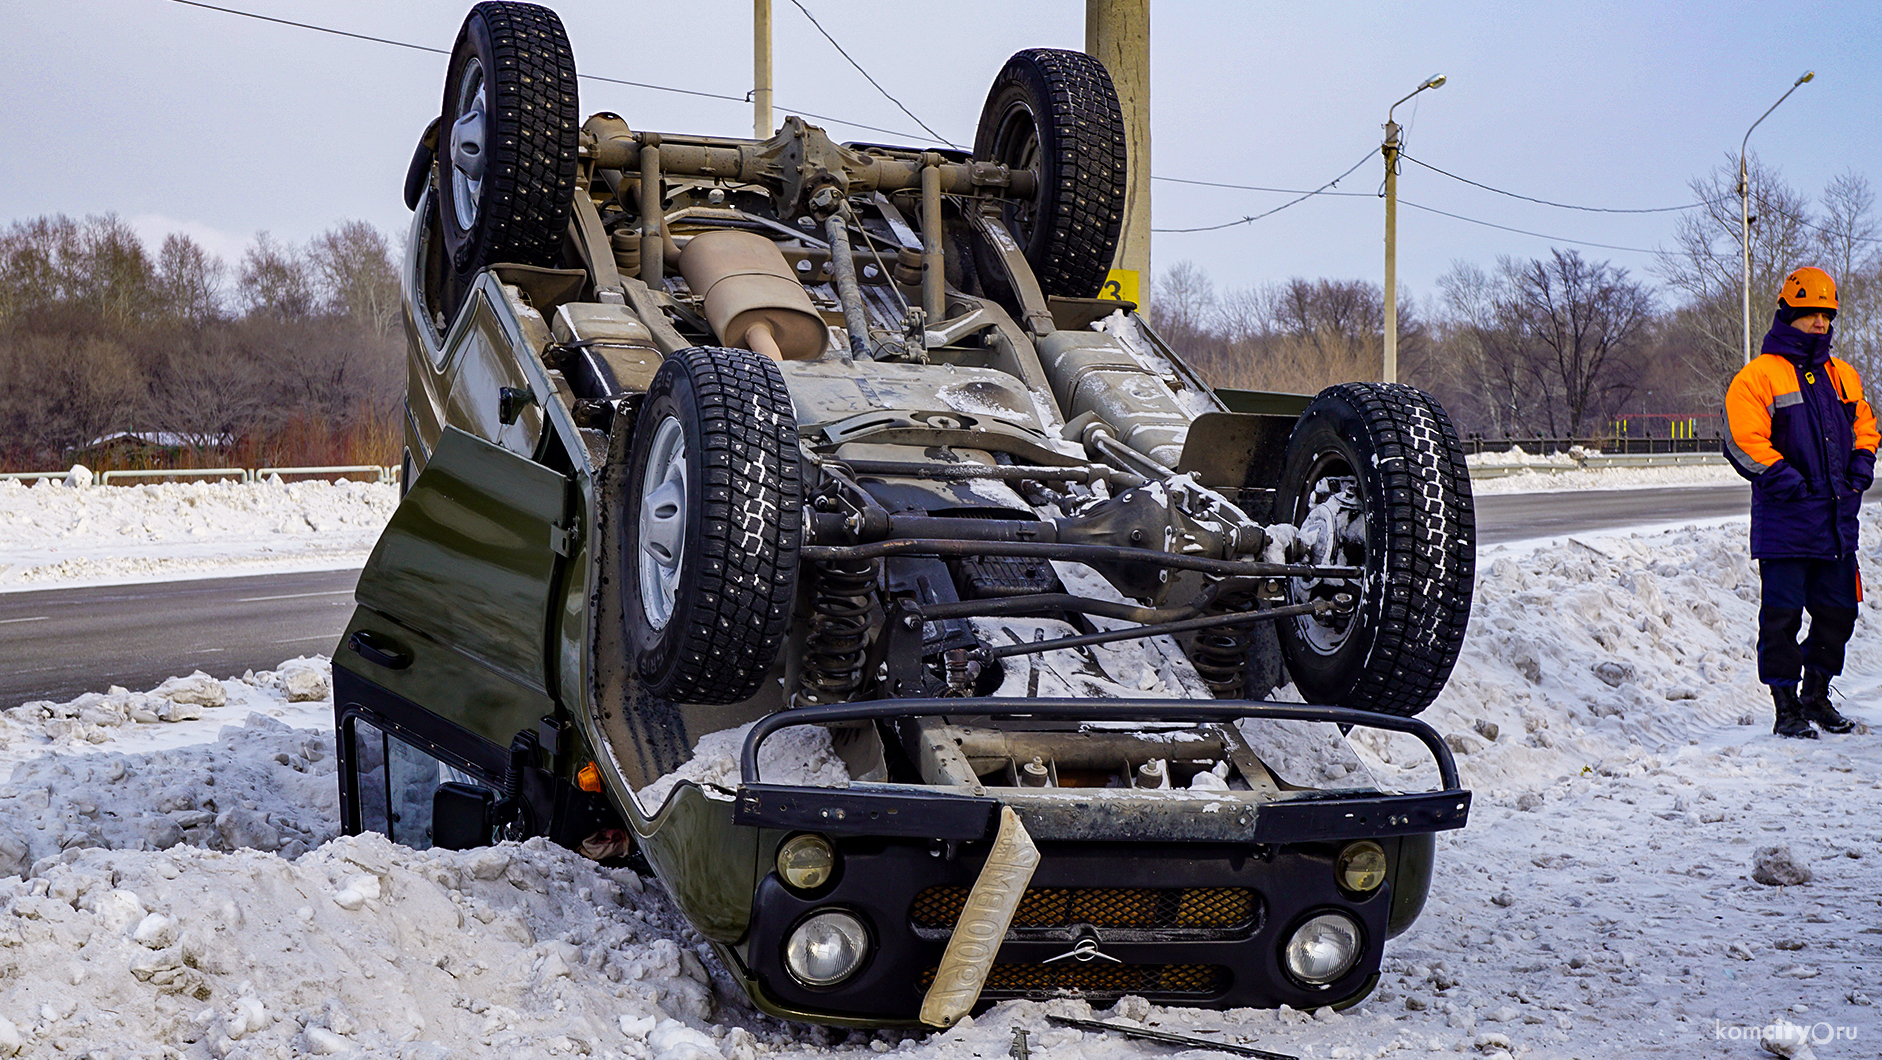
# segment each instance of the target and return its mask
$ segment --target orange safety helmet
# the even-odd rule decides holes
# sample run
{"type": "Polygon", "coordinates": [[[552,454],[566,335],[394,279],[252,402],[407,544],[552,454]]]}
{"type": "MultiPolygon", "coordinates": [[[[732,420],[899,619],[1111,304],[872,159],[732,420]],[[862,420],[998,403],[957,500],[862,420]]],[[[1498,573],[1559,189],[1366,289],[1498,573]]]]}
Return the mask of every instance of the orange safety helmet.
{"type": "Polygon", "coordinates": [[[1790,310],[1789,316],[1793,318],[1811,311],[1826,311],[1833,320],[1838,308],[1835,282],[1826,271],[1813,267],[1802,267],[1795,270],[1785,278],[1779,298],[1779,311],[1790,310]]]}

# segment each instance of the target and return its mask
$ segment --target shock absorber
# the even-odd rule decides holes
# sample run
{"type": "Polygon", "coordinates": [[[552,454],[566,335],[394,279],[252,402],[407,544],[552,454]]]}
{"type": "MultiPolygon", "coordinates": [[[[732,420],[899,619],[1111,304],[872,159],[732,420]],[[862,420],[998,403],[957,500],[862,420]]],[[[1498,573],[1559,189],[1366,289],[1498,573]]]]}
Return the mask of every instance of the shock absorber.
{"type": "MultiPolygon", "coordinates": [[[[1231,699],[1244,697],[1247,684],[1249,655],[1253,642],[1251,628],[1246,625],[1207,628],[1197,632],[1190,652],[1192,663],[1198,674],[1218,699],[1231,699]]],[[[1224,594],[1208,612],[1213,615],[1248,611],[1256,605],[1253,593],[1224,594]]]]}
{"type": "Polygon", "coordinates": [[[814,564],[810,627],[807,635],[796,703],[799,707],[848,701],[862,685],[869,638],[869,618],[880,573],[881,560],[838,560],[814,564]]]}

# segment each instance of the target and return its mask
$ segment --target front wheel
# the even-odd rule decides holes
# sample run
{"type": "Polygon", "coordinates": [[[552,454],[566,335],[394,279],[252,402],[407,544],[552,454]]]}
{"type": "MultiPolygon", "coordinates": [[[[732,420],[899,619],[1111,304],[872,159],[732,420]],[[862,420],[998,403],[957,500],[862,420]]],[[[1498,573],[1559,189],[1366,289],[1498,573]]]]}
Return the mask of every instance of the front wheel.
{"type": "Polygon", "coordinates": [[[1416,388],[1396,384],[1348,383],[1325,389],[1298,419],[1285,450],[1276,507],[1279,518],[1294,525],[1308,563],[1360,567],[1361,579],[1293,579],[1289,602],[1341,601],[1337,610],[1280,622],[1277,630],[1289,673],[1304,700],[1396,715],[1416,715],[1436,699],[1455,664],[1467,626],[1475,567],[1474,511],[1466,463],[1453,425],[1435,400],[1416,388]]]}
{"type": "Polygon", "coordinates": [[[653,696],[680,703],[731,704],[752,697],[768,674],[784,641],[796,591],[803,502],[796,420],[781,372],[770,359],[738,348],[696,347],[669,355],[656,373],[635,423],[622,532],[625,620],[639,678],[653,696]]]}

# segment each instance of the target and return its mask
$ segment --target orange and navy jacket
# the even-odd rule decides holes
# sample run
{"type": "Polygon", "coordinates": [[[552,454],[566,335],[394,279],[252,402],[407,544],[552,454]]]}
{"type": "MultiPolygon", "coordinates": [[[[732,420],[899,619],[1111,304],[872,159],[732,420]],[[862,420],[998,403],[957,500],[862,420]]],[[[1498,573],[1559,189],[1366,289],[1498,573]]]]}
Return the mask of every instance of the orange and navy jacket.
{"type": "Polygon", "coordinates": [[[1751,555],[1759,559],[1801,558],[1838,559],[1854,553],[1858,543],[1857,517],[1864,490],[1872,483],[1879,437],[1876,417],[1862,395],[1860,378],[1850,364],[1829,355],[1831,335],[1815,336],[1776,322],[1760,355],[1738,373],[1728,388],[1725,410],[1727,429],[1724,450],[1738,472],[1752,482],[1751,555]]]}

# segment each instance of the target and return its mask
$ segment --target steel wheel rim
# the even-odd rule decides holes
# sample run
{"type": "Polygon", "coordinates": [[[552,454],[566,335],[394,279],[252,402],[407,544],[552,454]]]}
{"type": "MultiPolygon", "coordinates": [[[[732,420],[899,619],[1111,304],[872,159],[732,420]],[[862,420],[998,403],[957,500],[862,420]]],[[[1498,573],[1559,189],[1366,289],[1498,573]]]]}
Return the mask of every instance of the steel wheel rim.
{"type": "Polygon", "coordinates": [[[1015,103],[1002,118],[993,145],[994,160],[1013,169],[1029,171],[1035,177],[1035,200],[1023,202],[1010,202],[1007,208],[1007,222],[1023,242],[1030,239],[1039,204],[1045,193],[1045,185],[1042,178],[1041,135],[1036,117],[1028,107],[1015,103]]]}
{"type": "MultiPolygon", "coordinates": [[[[1295,524],[1301,540],[1308,546],[1303,562],[1316,565],[1346,565],[1366,569],[1368,547],[1363,492],[1358,478],[1337,454],[1328,454],[1315,461],[1295,524]]],[[[1301,644],[1316,654],[1330,656],[1343,649],[1359,622],[1356,612],[1297,616],[1295,626],[1301,644]]],[[[1289,603],[1302,604],[1331,598],[1338,592],[1351,592],[1363,599],[1363,583],[1345,579],[1321,578],[1296,578],[1289,581],[1289,603]]]]}
{"type": "Polygon", "coordinates": [[[486,141],[488,108],[485,76],[480,61],[473,56],[467,61],[460,79],[456,109],[458,114],[451,127],[450,156],[454,211],[459,229],[469,231],[476,222],[480,194],[487,160],[486,141]]]}
{"type": "Polygon", "coordinates": [[[684,428],[676,417],[668,416],[657,427],[646,459],[639,500],[638,573],[641,604],[648,623],[654,630],[662,630],[672,620],[683,561],[689,497],[684,428]]]}

